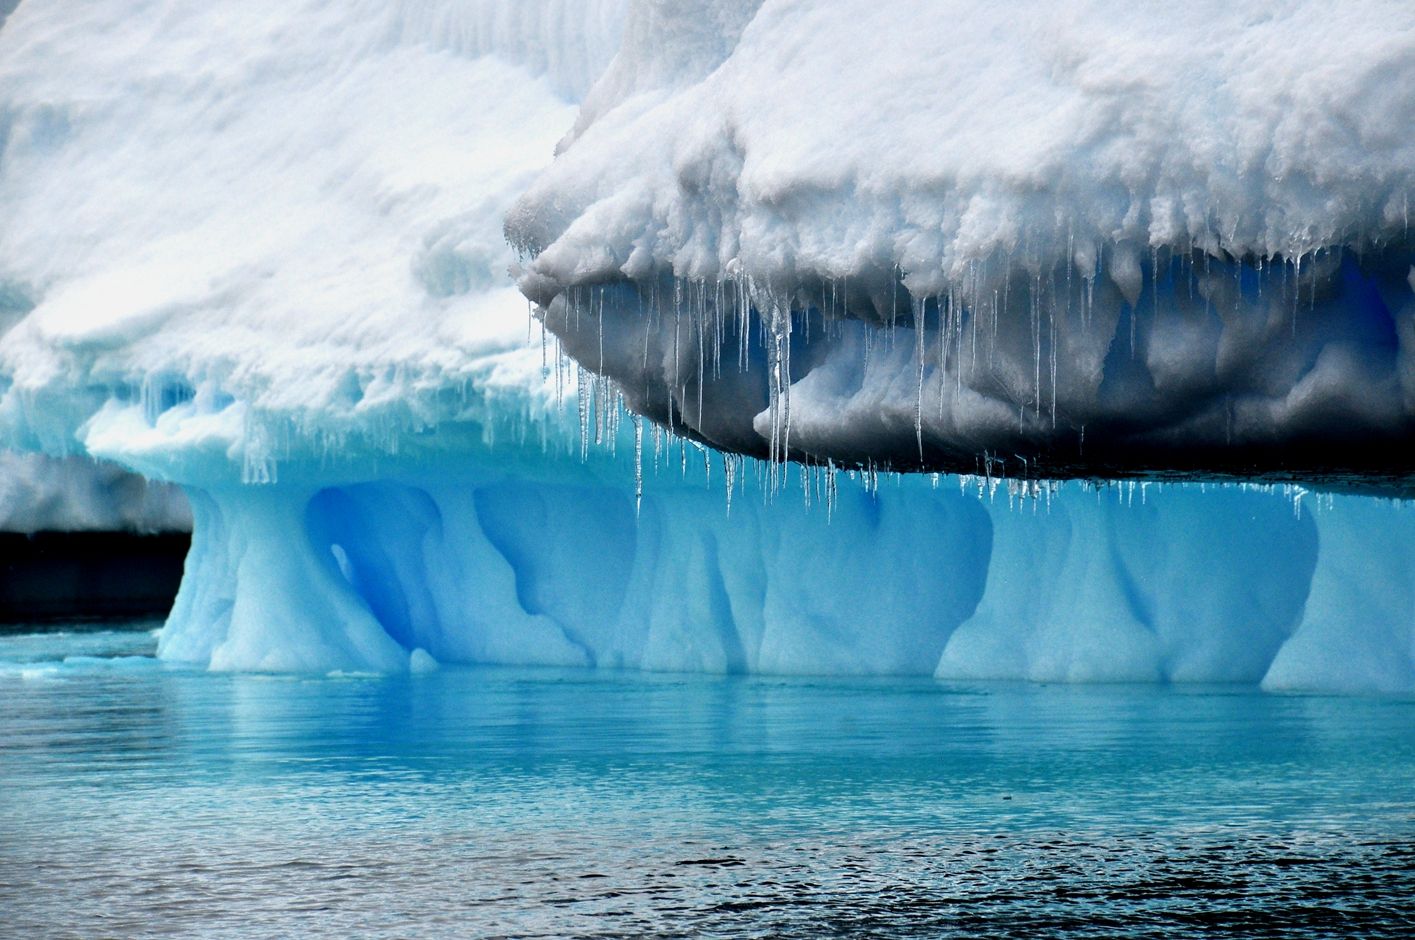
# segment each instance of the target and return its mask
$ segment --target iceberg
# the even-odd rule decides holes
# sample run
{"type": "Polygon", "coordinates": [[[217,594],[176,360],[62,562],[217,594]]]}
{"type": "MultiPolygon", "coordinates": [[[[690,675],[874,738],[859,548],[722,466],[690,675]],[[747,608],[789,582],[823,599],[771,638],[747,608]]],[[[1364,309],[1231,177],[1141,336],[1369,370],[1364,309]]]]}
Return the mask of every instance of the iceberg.
{"type": "Polygon", "coordinates": [[[1410,181],[1409,141],[1383,119],[1409,114],[1410,14],[1391,4],[1321,12],[1350,22],[1314,33],[1288,15],[1246,25],[1233,10],[1175,10],[1152,55],[1128,46],[1146,22],[1100,3],[1065,30],[1040,6],[1026,22],[1024,57],[987,11],[959,5],[604,2],[127,4],[101,0],[77,8],[25,0],[0,27],[0,442],[17,451],[109,461],[187,492],[194,529],[180,594],[160,638],[162,657],[226,670],[422,671],[457,661],[634,669],[1091,681],[1217,681],[1342,691],[1415,689],[1415,542],[1400,502],[1315,489],[1329,479],[1403,492],[1409,242],[1391,205],[1410,181]],[[1252,108],[1292,112],[1291,139],[1251,158],[1289,176],[1206,176],[1200,148],[1225,148],[1252,108]],[[1210,67],[1235,96],[1211,128],[1177,78],[1201,59],[1185,45],[1232,29],[1210,67]],[[1370,50],[1305,98],[1267,52],[1311,65],[1366,42],[1370,50]],[[984,157],[1014,136],[1003,106],[973,86],[1001,89],[1045,123],[995,168],[984,157]],[[1211,228],[1176,228],[1152,245],[1166,193],[1184,221],[1185,194],[1210,194],[1211,228]],[[1110,477],[1150,471],[1190,482],[1053,483],[1046,476],[1110,477]],[[1072,76],[1084,93],[1070,105],[1054,99],[1049,76],[1072,76]],[[1311,161],[1352,132],[1368,150],[1311,161]],[[944,47],[937,31],[906,28],[941,16],[956,22],[944,47]],[[1277,487],[1202,482],[1226,475],[1278,482],[1277,487]],[[960,469],[966,476],[898,475],[890,469],[960,469]]]}

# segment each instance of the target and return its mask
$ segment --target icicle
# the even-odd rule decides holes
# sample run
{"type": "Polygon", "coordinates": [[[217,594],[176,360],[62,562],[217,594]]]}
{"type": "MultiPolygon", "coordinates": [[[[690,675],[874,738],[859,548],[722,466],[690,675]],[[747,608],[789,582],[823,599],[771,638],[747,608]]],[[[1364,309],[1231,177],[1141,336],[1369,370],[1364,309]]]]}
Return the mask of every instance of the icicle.
{"type": "Polygon", "coordinates": [[[954,310],[953,288],[950,283],[947,294],[938,295],[939,317],[938,340],[939,347],[938,360],[938,417],[941,423],[945,413],[945,399],[947,379],[947,356],[946,325],[954,310]]]}
{"type": "MultiPolygon", "coordinates": [[[[1051,395],[1051,429],[1055,431],[1057,424],[1058,346],[1056,322],[1056,302],[1054,292],[1048,308],[1048,338],[1050,365],[1051,395]]],[[[1068,280],[1071,266],[1068,265],[1068,280]]],[[[1069,305],[1069,290],[1067,297],[1069,305]]]]}
{"type": "Polygon", "coordinates": [[[673,380],[669,392],[669,413],[672,414],[672,403],[674,390],[682,396],[682,388],[680,370],[681,296],[682,298],[681,281],[674,279],[674,326],[673,349],[673,380]]]}
{"type": "Polygon", "coordinates": [[[791,368],[790,364],[791,348],[791,337],[793,325],[790,307],[786,305],[783,310],[783,318],[784,334],[781,341],[783,355],[782,378],[783,385],[781,398],[783,407],[783,429],[782,458],[783,462],[789,460],[789,455],[791,428],[790,387],[791,383],[791,368]]]}
{"type": "Polygon", "coordinates": [[[563,373],[566,365],[565,360],[566,358],[561,347],[561,342],[559,336],[555,336],[555,368],[556,402],[557,410],[563,407],[564,403],[563,373]]]}
{"type": "Polygon", "coordinates": [[[1034,365],[1034,415],[1039,421],[1041,406],[1041,340],[1040,317],[1041,293],[1041,277],[1039,271],[1034,277],[1032,297],[1032,322],[1034,365]]]}
{"type": "Polygon", "coordinates": [[[697,426],[701,427],[703,420],[704,396],[704,376],[706,367],[705,352],[706,339],[705,334],[705,301],[701,296],[702,281],[698,283],[700,298],[699,310],[696,316],[698,355],[697,382],[697,426]]]}
{"type": "MultiPolygon", "coordinates": [[[[597,315],[599,358],[598,373],[604,375],[604,289],[601,285],[597,291],[599,298],[599,305],[597,315]]],[[[591,305],[593,308],[594,295],[591,295],[591,305]]]]}
{"type": "MultiPolygon", "coordinates": [[[[536,318],[540,328],[541,350],[542,355],[541,370],[542,381],[549,376],[548,349],[547,331],[543,319],[536,318]]],[[[466,394],[464,389],[464,399],[466,394]]],[[[531,314],[534,315],[533,309],[531,314]]]]}
{"type": "Polygon", "coordinates": [[[602,375],[596,375],[593,380],[593,385],[591,391],[591,404],[594,417],[594,442],[597,447],[604,445],[606,417],[605,413],[608,396],[607,381],[602,375]]]}
{"type": "Polygon", "coordinates": [[[723,465],[726,493],[726,510],[728,517],[730,517],[733,495],[736,479],[736,475],[738,456],[731,454],[723,454],[723,465]]]}
{"type": "Polygon", "coordinates": [[[914,299],[914,330],[916,337],[915,349],[917,365],[916,380],[916,396],[914,422],[918,455],[921,465],[923,462],[922,429],[923,401],[923,385],[925,368],[924,351],[925,315],[925,301],[921,299],[914,299]]]}
{"type": "Polygon", "coordinates": [[[586,378],[586,371],[581,367],[577,366],[577,395],[580,456],[582,461],[587,460],[589,441],[589,388],[586,378]]]}
{"type": "Polygon", "coordinates": [[[1314,252],[1314,262],[1311,267],[1312,271],[1311,286],[1309,294],[1309,315],[1314,314],[1315,304],[1315,295],[1317,287],[1317,282],[1319,270],[1316,264],[1317,256],[1317,252],[1314,252]]]}
{"type": "Polygon", "coordinates": [[[641,506],[643,490],[643,433],[641,417],[635,415],[633,419],[634,435],[634,463],[635,485],[635,503],[636,521],[639,516],[641,506]]]}

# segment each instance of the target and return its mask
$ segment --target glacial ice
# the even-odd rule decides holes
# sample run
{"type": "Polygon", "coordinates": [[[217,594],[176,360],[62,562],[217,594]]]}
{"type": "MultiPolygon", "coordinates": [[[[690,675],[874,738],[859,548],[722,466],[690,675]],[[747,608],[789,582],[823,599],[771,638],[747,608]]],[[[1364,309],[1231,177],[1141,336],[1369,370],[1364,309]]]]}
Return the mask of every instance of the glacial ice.
{"type": "Polygon", "coordinates": [[[196,527],[188,576],[162,641],[162,655],[224,669],[401,670],[416,650],[435,661],[568,665],[729,673],[926,675],[969,680],[1245,682],[1276,689],[1415,691],[1415,619],[1410,573],[1415,554],[1408,511],[1368,497],[1340,496],[1303,504],[1278,491],[1184,485],[1090,491],[1074,484],[1023,502],[910,478],[871,489],[844,476],[830,511],[793,497],[764,502],[765,464],[747,465],[730,514],[695,458],[685,479],[676,458],[645,474],[645,494],[638,513],[628,481],[597,481],[567,471],[561,480],[531,480],[505,470],[490,452],[478,468],[465,463],[421,479],[406,477],[317,488],[282,486],[196,492],[196,527]]]}
{"type": "MultiPolygon", "coordinates": [[[[1036,459],[1084,416],[1087,461],[1127,458],[1119,427],[1169,468],[1220,423],[1242,443],[1353,428],[1351,453],[1328,466],[1399,486],[1407,436],[1408,241],[1390,201],[1410,187],[1410,87],[1410,11],[1374,1],[1332,9],[1300,4],[1270,18],[1205,4],[1148,13],[1096,2],[1065,21],[1038,5],[1010,35],[986,6],[702,2],[184,3],[22,2],[0,29],[0,439],[14,450],[108,460],[187,490],[194,542],[160,654],[221,669],[392,671],[474,662],[730,672],[896,674],[1073,681],[1238,681],[1285,689],[1415,691],[1415,541],[1400,502],[1287,487],[1038,483],[1036,459]],[[943,462],[952,447],[970,477],[893,476],[869,465],[943,462]],[[964,316],[963,291],[1000,297],[991,321],[964,316]],[[520,287],[542,306],[535,321],[508,275],[521,246],[520,287]],[[1214,162],[1238,133],[1246,164],[1214,162]],[[1229,97],[1192,101],[1186,80],[1229,97]]],[[[1230,438],[1187,470],[1211,470],[1230,438]]]]}

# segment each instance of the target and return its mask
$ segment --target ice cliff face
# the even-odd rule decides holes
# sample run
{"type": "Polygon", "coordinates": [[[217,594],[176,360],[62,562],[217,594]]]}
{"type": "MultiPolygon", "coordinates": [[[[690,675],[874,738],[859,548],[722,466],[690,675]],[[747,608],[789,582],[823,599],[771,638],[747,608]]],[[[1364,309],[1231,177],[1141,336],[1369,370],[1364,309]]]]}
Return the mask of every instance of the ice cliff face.
{"type": "Polygon", "coordinates": [[[196,523],[182,591],[162,638],[162,656],[229,669],[410,669],[442,661],[578,664],[632,668],[1094,680],[1261,682],[1272,688],[1415,690],[1415,544],[1398,503],[1237,488],[996,485],[998,471],[1225,469],[1223,454],[1293,455],[1292,471],[1405,478],[1404,435],[1406,245],[1392,202],[1408,183],[1410,141],[1382,121],[1408,113],[1409,13],[1377,4],[1322,11],[1343,27],[1309,31],[1305,6],[1262,23],[1204,6],[1151,15],[1097,6],[1066,22],[1039,6],[1014,26],[983,7],[903,4],[457,3],[25,3],[0,28],[0,436],[11,449],[106,458],[187,489],[196,523]],[[977,479],[895,478],[820,462],[976,466],[977,479]],[[518,275],[553,334],[545,338],[506,271],[519,262],[502,226],[526,249],[518,275]],[[1297,81],[1281,63],[1320,64],[1321,80],[1297,81]],[[1339,427],[1351,444],[1317,467],[1339,427]],[[1214,162],[1241,138],[1243,161],[1214,162]]]}
{"type": "Polygon", "coordinates": [[[1172,487],[1094,492],[1067,487],[1047,501],[1014,503],[913,479],[871,490],[844,476],[827,509],[795,498],[764,504],[767,470],[736,476],[732,512],[703,480],[702,457],[690,446],[685,480],[676,446],[656,471],[646,466],[642,504],[629,488],[566,472],[562,481],[527,480],[494,463],[348,485],[203,490],[193,498],[197,524],[186,580],[162,642],[163,656],[229,669],[396,671],[437,661],[545,664],[727,673],[926,675],[965,680],[1244,682],[1276,690],[1415,691],[1415,541],[1406,511],[1367,498],[1347,497],[1299,514],[1281,493],[1172,487]]]}
{"type": "Polygon", "coordinates": [[[576,358],[618,380],[637,409],[717,446],[760,456],[900,467],[1058,476],[1146,473],[1298,479],[1359,477],[1401,486],[1415,470],[1415,255],[1409,230],[1415,163],[1415,8],[1400,2],[1143,5],[1113,2],[996,4],[863,0],[824,4],[787,0],[637,5],[622,54],[593,91],[560,155],[510,213],[507,235],[532,257],[519,283],[576,358]],[[603,329],[614,352],[597,355],[603,329]]]}

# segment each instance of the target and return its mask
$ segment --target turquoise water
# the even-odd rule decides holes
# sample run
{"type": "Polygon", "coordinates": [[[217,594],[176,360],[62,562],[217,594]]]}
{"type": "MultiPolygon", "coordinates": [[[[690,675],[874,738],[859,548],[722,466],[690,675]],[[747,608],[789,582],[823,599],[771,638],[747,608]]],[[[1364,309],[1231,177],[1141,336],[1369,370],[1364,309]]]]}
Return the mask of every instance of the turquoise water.
{"type": "Polygon", "coordinates": [[[145,629],[0,637],[0,934],[7,936],[1077,936],[1223,934],[1407,936],[1415,929],[1415,700],[1262,694],[1247,688],[1070,687],[902,680],[774,679],[472,668],[405,677],[213,675],[154,662],[154,638],[145,629]]]}

